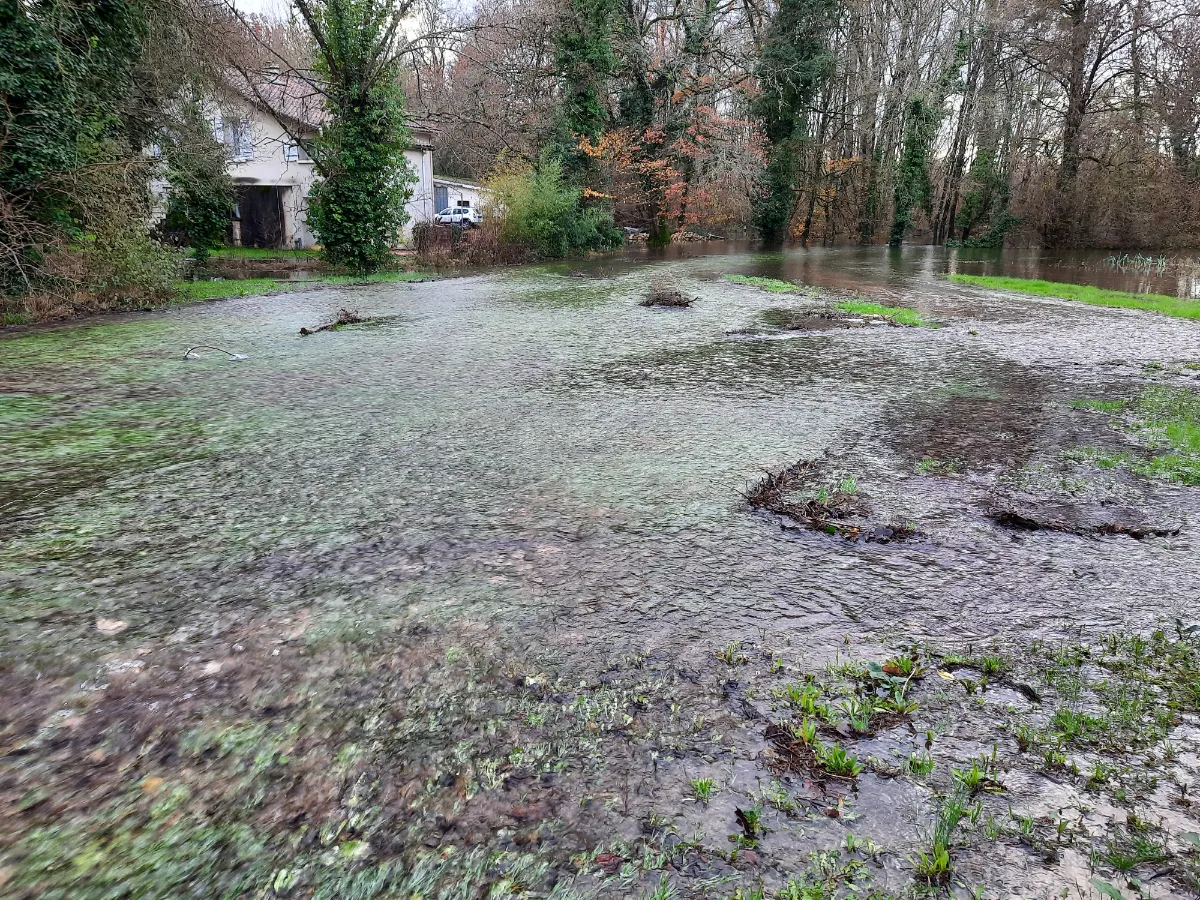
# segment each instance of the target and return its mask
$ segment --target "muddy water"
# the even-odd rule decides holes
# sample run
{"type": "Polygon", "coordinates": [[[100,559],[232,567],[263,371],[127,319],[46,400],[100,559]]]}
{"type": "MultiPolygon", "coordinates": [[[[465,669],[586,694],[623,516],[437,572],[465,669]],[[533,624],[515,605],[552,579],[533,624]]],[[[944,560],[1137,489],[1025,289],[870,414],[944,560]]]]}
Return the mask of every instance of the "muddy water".
{"type": "MultiPolygon", "coordinates": [[[[1012,534],[982,517],[983,483],[1075,441],[1089,425],[1065,405],[1073,398],[1123,396],[1143,381],[1145,363],[1200,358],[1200,329],[1192,322],[948,285],[941,253],[915,249],[703,256],[659,261],[607,260],[514,270],[421,284],[322,289],[8,335],[0,343],[7,471],[1,482],[4,655],[22,669],[66,652],[69,665],[89,658],[98,617],[128,622],[128,636],[190,638],[268,610],[308,607],[333,628],[367,628],[394,615],[464,618],[493,625],[511,638],[590,657],[599,647],[681,651],[712,640],[768,633],[831,645],[844,634],[965,640],[1150,623],[1198,594],[1200,579],[1191,532],[1148,541],[1012,534]],[[827,452],[879,508],[928,532],[928,541],[880,546],[781,530],[777,520],[750,512],[739,494],[762,471],[827,452]],[[733,334],[789,298],[720,279],[731,272],[795,279],[911,306],[944,327],[837,330],[772,339],[733,334]],[[345,304],[393,320],[378,327],[298,336],[345,304]],[[638,305],[654,282],[668,282],[699,300],[692,309],[649,309],[638,305]],[[924,457],[960,460],[966,477],[942,480],[915,473],[924,457]],[[186,349],[211,344],[247,359],[207,350],[185,362],[186,349]]],[[[1194,521],[1197,502],[1188,491],[1163,489],[1154,499],[1194,521]]]]}

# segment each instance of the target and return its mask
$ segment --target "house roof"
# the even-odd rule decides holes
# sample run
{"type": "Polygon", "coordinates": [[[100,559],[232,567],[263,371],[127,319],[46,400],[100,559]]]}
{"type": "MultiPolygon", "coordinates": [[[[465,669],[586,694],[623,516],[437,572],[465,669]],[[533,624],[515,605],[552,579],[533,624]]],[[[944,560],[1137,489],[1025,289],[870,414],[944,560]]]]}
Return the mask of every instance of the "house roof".
{"type": "Polygon", "coordinates": [[[482,192],[487,192],[487,188],[477,183],[455,178],[442,177],[435,174],[432,180],[435,185],[443,185],[473,189],[482,192]]]}
{"type": "MultiPolygon", "coordinates": [[[[228,89],[240,98],[278,119],[286,119],[304,129],[319,130],[330,118],[324,102],[325,96],[321,86],[316,80],[294,71],[284,72],[273,67],[261,72],[249,72],[233,69],[226,72],[224,80],[228,89]]],[[[427,123],[414,120],[406,120],[405,125],[412,131],[428,132],[431,136],[437,130],[427,123]]],[[[426,147],[426,142],[414,141],[418,147],[426,147]]]]}

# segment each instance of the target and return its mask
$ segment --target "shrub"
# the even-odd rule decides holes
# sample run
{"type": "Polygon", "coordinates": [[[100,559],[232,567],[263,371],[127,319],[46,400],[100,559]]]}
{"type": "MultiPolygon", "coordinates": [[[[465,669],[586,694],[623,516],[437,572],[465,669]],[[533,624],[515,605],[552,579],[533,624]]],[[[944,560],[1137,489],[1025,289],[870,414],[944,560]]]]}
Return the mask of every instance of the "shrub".
{"type": "Polygon", "coordinates": [[[582,193],[565,182],[561,161],[544,154],[536,167],[517,165],[502,167],[490,178],[488,186],[493,198],[492,214],[500,218],[500,240],[505,243],[525,244],[541,257],[561,257],[594,250],[613,249],[622,245],[622,235],[612,224],[611,216],[594,207],[581,205],[582,193]]]}

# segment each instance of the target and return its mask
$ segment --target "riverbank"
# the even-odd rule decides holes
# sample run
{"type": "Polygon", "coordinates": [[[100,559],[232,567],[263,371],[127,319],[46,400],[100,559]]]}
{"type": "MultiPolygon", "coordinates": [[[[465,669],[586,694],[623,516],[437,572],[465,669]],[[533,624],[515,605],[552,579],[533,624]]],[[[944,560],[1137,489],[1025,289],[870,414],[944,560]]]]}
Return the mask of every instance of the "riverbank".
{"type": "MultiPolygon", "coordinates": [[[[361,275],[327,273],[320,261],[306,255],[292,256],[290,252],[260,251],[256,254],[230,255],[225,251],[195,279],[173,281],[169,291],[124,299],[80,294],[64,300],[54,301],[49,297],[30,306],[0,313],[0,328],[41,324],[100,314],[165,309],[201,301],[246,297],[309,290],[320,287],[339,285],[349,286],[384,283],[416,283],[439,277],[427,270],[393,270],[361,275]],[[246,274],[249,272],[268,272],[264,275],[246,274]]],[[[296,251],[297,255],[313,251],[296,251]]]]}
{"type": "Polygon", "coordinates": [[[366,275],[340,275],[334,274],[292,279],[285,278],[203,279],[176,282],[174,286],[180,302],[252,296],[302,290],[329,285],[359,285],[383,283],[414,283],[431,280],[436,276],[423,271],[377,272],[366,275]]]}
{"type": "Polygon", "coordinates": [[[952,274],[947,277],[955,283],[1015,292],[1029,295],[1071,300],[1097,306],[1153,311],[1168,316],[1189,319],[1200,319],[1200,301],[1157,294],[1139,294],[1103,289],[1092,286],[1021,278],[952,274]]]}

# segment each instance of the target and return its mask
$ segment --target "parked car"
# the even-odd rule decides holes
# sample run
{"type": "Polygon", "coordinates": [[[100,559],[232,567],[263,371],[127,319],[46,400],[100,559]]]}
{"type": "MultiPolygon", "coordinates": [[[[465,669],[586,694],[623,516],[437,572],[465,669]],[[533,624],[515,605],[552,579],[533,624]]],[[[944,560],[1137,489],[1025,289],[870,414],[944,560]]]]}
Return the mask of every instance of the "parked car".
{"type": "Polygon", "coordinates": [[[447,207],[435,215],[434,219],[436,224],[443,225],[454,225],[462,227],[471,227],[479,225],[482,221],[482,215],[477,208],[470,207],[447,207]]]}

